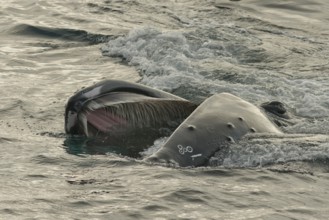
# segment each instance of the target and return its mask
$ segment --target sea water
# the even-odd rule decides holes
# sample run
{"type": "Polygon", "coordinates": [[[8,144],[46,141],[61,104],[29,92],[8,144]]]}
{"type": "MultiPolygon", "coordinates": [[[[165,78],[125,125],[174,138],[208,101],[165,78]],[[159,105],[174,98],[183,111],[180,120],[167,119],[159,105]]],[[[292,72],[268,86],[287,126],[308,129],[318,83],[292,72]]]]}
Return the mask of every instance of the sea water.
{"type": "MultiPolygon", "coordinates": [[[[120,0],[82,0],[76,1],[14,0],[1,3],[0,8],[0,59],[0,219],[327,219],[329,215],[329,165],[329,33],[328,16],[329,2],[322,0],[281,1],[253,0],[184,1],[180,0],[163,1],[151,0],[124,1],[120,0]],[[63,117],[66,101],[75,91],[104,79],[118,79],[137,82],[178,95],[198,103],[215,93],[228,92],[238,96],[258,106],[262,103],[273,100],[284,102],[293,117],[289,125],[282,128],[284,135],[249,135],[231,146],[227,154],[212,157],[208,167],[190,168],[178,168],[147,164],[135,159],[126,157],[114,152],[98,153],[98,149],[92,152],[72,151],[65,144],[63,117]]],[[[157,150],[166,141],[165,137],[155,141],[154,145],[140,155],[146,156],[157,150]]],[[[82,145],[77,141],[75,145],[78,149],[82,145]]]]}

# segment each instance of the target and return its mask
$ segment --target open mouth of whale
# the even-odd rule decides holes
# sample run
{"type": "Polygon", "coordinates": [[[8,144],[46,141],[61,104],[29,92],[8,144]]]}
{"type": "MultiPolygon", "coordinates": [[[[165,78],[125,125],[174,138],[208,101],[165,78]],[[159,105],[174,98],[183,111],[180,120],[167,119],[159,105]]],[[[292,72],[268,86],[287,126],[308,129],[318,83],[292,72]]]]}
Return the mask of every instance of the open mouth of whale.
{"type": "Polygon", "coordinates": [[[87,101],[83,104],[82,110],[78,114],[78,119],[84,134],[89,138],[93,138],[101,140],[106,143],[124,145],[141,145],[145,144],[145,147],[150,146],[156,138],[170,135],[172,131],[178,127],[180,123],[192,113],[197,106],[189,101],[166,98],[156,98],[134,93],[124,92],[113,92],[87,101]]]}

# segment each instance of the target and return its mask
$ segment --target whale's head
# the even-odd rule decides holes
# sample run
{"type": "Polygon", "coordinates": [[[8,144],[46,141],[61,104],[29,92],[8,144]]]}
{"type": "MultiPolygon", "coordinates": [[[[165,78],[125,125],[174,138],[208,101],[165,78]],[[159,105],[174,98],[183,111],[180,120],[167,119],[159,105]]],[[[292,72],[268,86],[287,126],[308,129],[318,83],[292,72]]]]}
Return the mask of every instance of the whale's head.
{"type": "Polygon", "coordinates": [[[68,100],[65,111],[65,130],[67,134],[74,135],[84,135],[88,137],[103,136],[107,138],[110,134],[114,137],[118,137],[121,133],[127,135],[145,130],[140,128],[150,128],[150,130],[155,130],[165,128],[176,128],[180,122],[184,120],[197,106],[197,105],[184,99],[159,90],[154,89],[138,84],[115,80],[106,80],[83,89],[74,95],[68,100]]]}

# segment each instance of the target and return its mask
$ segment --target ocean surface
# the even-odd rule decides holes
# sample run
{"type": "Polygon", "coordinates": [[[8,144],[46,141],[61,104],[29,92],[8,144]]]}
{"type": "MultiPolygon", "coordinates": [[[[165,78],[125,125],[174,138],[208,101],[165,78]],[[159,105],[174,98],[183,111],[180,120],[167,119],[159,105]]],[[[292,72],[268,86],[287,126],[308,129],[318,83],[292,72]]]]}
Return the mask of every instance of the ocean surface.
{"type": "MultiPolygon", "coordinates": [[[[152,0],[123,1],[119,0],[51,0],[8,0],[0,4],[0,219],[224,219],[306,219],[329,219],[329,0],[280,0],[276,1],[264,0],[172,0],[168,1],[152,0]],[[80,89],[104,79],[119,79],[137,82],[173,93],[198,103],[215,93],[228,92],[238,96],[256,105],[269,101],[276,100],[285,103],[292,117],[282,129],[285,135],[251,135],[231,146],[228,154],[224,158],[212,157],[210,166],[195,168],[179,168],[148,164],[136,159],[109,152],[103,154],[87,151],[78,143],[74,146],[81,151],[74,151],[65,143],[64,122],[64,109],[68,98],[80,89]]],[[[153,146],[141,155],[148,155],[161,146],[164,140],[159,138],[153,146]]]]}

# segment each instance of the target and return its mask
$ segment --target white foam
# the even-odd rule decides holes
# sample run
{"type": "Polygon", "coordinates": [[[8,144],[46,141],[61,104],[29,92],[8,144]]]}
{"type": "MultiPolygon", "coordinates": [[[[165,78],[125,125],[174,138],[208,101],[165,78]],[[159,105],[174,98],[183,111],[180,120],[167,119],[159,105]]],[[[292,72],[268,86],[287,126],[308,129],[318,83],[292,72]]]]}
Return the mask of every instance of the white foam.
{"type": "MultiPolygon", "coordinates": [[[[219,28],[198,27],[195,31],[185,33],[177,31],[165,32],[152,28],[141,28],[130,31],[128,35],[112,40],[102,47],[103,54],[109,56],[121,56],[131,65],[135,66],[141,74],[143,83],[153,87],[170,91],[182,88],[186,89],[186,97],[201,96],[206,97],[216,93],[225,92],[230,92],[255,104],[273,100],[281,101],[287,104],[297,116],[304,118],[321,118],[325,121],[318,130],[314,129],[309,130],[321,133],[329,130],[329,80],[328,76],[311,77],[293,76],[296,71],[292,69],[287,71],[291,75],[278,73],[274,70],[264,70],[254,66],[253,62],[258,62],[265,66],[268,61],[276,62],[276,57],[271,55],[272,51],[266,51],[260,47],[262,41],[255,36],[231,24],[227,26],[223,25],[219,28]]],[[[316,127],[311,120],[300,120],[301,126],[294,126],[294,133],[304,132],[309,127],[316,127]]]]}
{"type": "Polygon", "coordinates": [[[164,138],[160,138],[154,141],[154,145],[152,146],[147,149],[146,149],[142,152],[140,152],[140,154],[143,158],[144,157],[150,156],[158,151],[164,144],[168,138],[169,137],[162,137],[164,138]]]}

